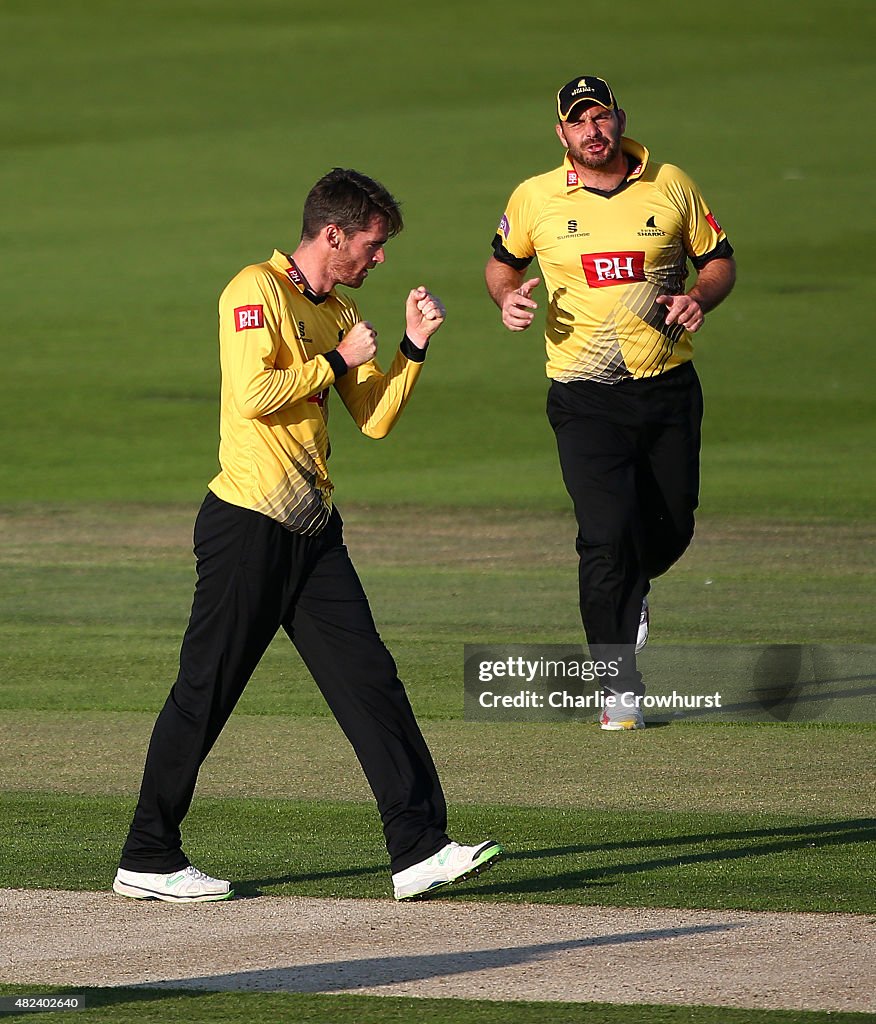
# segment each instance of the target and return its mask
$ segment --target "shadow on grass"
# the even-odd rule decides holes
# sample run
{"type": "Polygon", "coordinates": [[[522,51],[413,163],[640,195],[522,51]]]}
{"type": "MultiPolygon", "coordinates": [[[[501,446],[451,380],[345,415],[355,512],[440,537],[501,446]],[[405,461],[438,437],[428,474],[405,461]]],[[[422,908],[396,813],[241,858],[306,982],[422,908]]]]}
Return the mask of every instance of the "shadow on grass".
{"type": "MultiPolygon", "coordinates": [[[[876,818],[861,818],[842,821],[822,822],[757,829],[741,830],[689,835],[668,835],[644,839],[627,840],[619,842],[602,842],[528,851],[512,854],[516,859],[539,858],[547,856],[562,856],[575,853],[604,852],[655,847],[697,844],[709,841],[741,841],[785,836],[790,838],[786,848],[809,844],[815,839],[815,845],[826,845],[836,841],[851,842],[865,842],[876,838],[876,818]],[[816,842],[819,837],[823,838],[823,843],[816,842]]],[[[748,848],[749,852],[758,853],[758,849],[748,848]]]]}
{"type": "Polygon", "coordinates": [[[239,881],[234,882],[235,898],[251,898],[263,895],[263,887],[309,882],[315,882],[348,878],[377,878],[385,881],[389,876],[388,862],[377,865],[297,874],[292,874],[239,881]]]}
{"type": "Polygon", "coordinates": [[[876,839],[876,819],[852,819],[846,821],[707,834],[658,837],[649,839],[599,844],[582,844],[512,853],[508,858],[518,860],[536,859],[541,861],[578,855],[660,847],[680,847],[719,842],[733,842],[733,846],[693,853],[678,852],[671,855],[611,864],[550,875],[546,874],[504,883],[478,886],[478,893],[485,895],[539,893],[604,884],[601,880],[682,866],[732,861],[760,856],[780,854],[808,848],[821,848],[870,842],[876,839]]]}
{"type": "MultiPolygon", "coordinates": [[[[650,838],[588,843],[506,852],[506,859],[514,861],[537,861],[545,868],[537,876],[491,884],[479,884],[478,895],[545,894],[561,889],[605,886],[610,884],[609,879],[679,866],[725,862],[760,856],[780,854],[808,848],[818,849],[873,841],[876,837],[876,819],[865,818],[840,821],[734,831],[678,835],[667,834],[650,838]],[[626,851],[643,851],[670,848],[676,851],[665,855],[608,864],[550,874],[550,861],[577,856],[594,855],[603,856],[626,851]],[[685,853],[682,848],[716,843],[732,844],[721,848],[685,853]]],[[[388,869],[385,864],[371,866],[295,874],[240,881],[235,884],[236,893],[245,899],[262,895],[262,887],[315,882],[348,878],[385,878],[388,869]]],[[[438,899],[447,896],[446,892],[434,894],[438,899]]]]}

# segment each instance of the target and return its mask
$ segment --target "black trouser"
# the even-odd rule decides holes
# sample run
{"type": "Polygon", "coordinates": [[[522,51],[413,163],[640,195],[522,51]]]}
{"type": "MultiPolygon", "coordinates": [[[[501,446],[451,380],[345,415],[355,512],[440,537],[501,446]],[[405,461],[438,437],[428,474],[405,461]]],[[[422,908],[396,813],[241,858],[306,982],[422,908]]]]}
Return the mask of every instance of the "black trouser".
{"type": "Polygon", "coordinates": [[[315,538],[292,533],[267,516],[226,503],[209,492],[194,524],[197,579],[190,621],[182,643],[179,674],[153,729],[138,804],[121,860],[123,869],[170,873],[189,864],[181,846],[180,825],[190,806],[199,768],[218,737],[263,654],[281,625],[297,648],[357,755],[376,798],[394,873],[430,856],[446,845],[446,804],[432,758],[418,727],[392,657],[378,635],[365,594],[342,540],[342,521],[336,509],[324,530],[315,538]]]}
{"type": "Polygon", "coordinates": [[[652,579],[665,572],[684,553],[694,533],[694,512],[698,504],[700,433],[703,407],[701,387],[692,363],[687,363],[658,377],[607,384],[586,381],[550,384],[547,405],[548,418],[555,432],[564,482],[573,502],[578,525],[579,589],[582,622],[593,657],[614,657],[621,645],[625,662],[624,687],[643,692],[631,648],[635,643],[642,602],[652,579]]]}

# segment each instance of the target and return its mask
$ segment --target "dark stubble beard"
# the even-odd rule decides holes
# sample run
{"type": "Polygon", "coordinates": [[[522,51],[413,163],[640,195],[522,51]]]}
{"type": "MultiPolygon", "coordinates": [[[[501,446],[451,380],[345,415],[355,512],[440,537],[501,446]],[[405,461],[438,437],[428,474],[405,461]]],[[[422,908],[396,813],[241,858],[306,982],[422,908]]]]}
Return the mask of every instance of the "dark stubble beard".
{"type": "Polygon", "coordinates": [[[612,163],[615,159],[620,147],[620,142],[608,140],[603,135],[603,140],[607,144],[607,148],[601,156],[597,157],[592,157],[587,155],[583,146],[576,152],[571,152],[576,162],[589,169],[598,170],[612,163]]]}
{"type": "Polygon", "coordinates": [[[363,284],[365,279],[359,272],[353,261],[344,255],[338,255],[332,267],[333,276],[338,283],[346,287],[357,288],[363,284]]]}

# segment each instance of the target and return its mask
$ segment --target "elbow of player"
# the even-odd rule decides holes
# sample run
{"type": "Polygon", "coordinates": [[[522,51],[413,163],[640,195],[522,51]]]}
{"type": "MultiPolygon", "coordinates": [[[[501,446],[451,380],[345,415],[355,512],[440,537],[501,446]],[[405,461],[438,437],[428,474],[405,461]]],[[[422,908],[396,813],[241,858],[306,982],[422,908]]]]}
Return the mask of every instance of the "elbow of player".
{"type": "Polygon", "coordinates": [[[360,429],[363,434],[369,438],[377,440],[385,438],[389,433],[393,425],[391,421],[382,420],[374,423],[366,422],[360,425],[360,429]]]}
{"type": "Polygon", "coordinates": [[[235,395],[235,406],[239,414],[245,419],[250,420],[255,420],[267,414],[262,402],[259,401],[259,396],[253,395],[235,395]]]}
{"type": "Polygon", "coordinates": [[[251,420],[257,419],[264,415],[263,411],[257,404],[243,403],[238,403],[237,407],[240,414],[244,419],[251,420]]]}

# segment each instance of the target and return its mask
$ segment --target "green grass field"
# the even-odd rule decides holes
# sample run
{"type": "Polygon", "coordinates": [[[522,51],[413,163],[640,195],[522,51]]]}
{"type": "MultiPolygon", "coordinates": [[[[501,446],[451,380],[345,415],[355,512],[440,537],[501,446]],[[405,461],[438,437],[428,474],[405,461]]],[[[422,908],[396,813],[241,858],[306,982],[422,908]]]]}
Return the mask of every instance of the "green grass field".
{"type": "MultiPolygon", "coordinates": [[[[551,99],[558,85],[581,70],[606,75],[629,113],[629,134],[697,178],[738,252],[739,286],[696,341],[707,405],[700,524],[691,552],[654,590],[655,644],[873,644],[873,349],[867,330],[871,138],[859,130],[875,92],[869,72],[875,9],[863,0],[660,6],[634,0],[604,15],[551,2],[535,11],[518,2],[352,5],[302,9],[272,0],[132,0],[2,0],[2,222],[3,398],[0,413],[0,886],[107,887],[131,809],[150,726],[172,680],[193,581],[190,539],[193,514],[217,465],[217,293],[240,266],[295,244],[303,194],[332,165],[354,166],[383,180],[403,202],[408,226],[359,297],[388,357],[401,333],[403,295],[422,280],[442,295],[450,312],[411,405],[393,436],[377,445],[358,436],[337,405],[332,421],[334,477],[352,551],[444,777],[458,834],[494,833],[509,845],[508,861],[464,893],[475,900],[873,912],[872,886],[863,873],[873,838],[873,726],[675,725],[617,738],[582,723],[490,725],[462,721],[463,643],[579,642],[572,524],[543,407],[546,389],[540,335],[503,333],[480,276],[505,199],[519,180],[558,163],[551,99]]],[[[387,896],[388,879],[376,816],[358,769],[296,655],[279,639],[270,649],[205,770],[186,834],[192,856],[251,892],[387,896]]],[[[96,990],[81,1020],[410,1020],[410,999],[252,994],[184,995],[96,990]]],[[[417,1000],[417,1017],[444,1021],[747,1022],[820,1022],[826,1015],[699,1008],[470,1003],[417,1000]]]]}
{"type": "MultiPolygon", "coordinates": [[[[77,991],[88,1008],[75,1012],[77,1024],[114,1020],[118,1024],[162,1024],[169,1020],[183,1020],[198,1024],[235,1024],[244,1019],[255,1024],[270,1024],[281,1019],[306,1024],[324,1024],[328,1021],[352,1020],[359,1024],[406,1024],[413,1017],[425,1024],[505,1024],[510,1020],[518,1024],[541,1024],[546,1017],[557,1024],[628,1024],[630,1020],[647,1021],[651,1024],[862,1024],[861,1014],[755,1010],[709,1007],[553,1003],[465,1001],[446,999],[412,999],[389,997],[273,993],[255,996],[238,993],[171,992],[125,988],[77,991]]],[[[25,991],[19,986],[0,985],[0,995],[14,996],[25,991]]],[[[40,1014],[40,1019],[65,1020],[63,1013],[40,1014]]],[[[5,1020],[21,1020],[33,1013],[5,1015],[5,1020]]],[[[63,989],[46,989],[61,994],[63,989]]]]}

